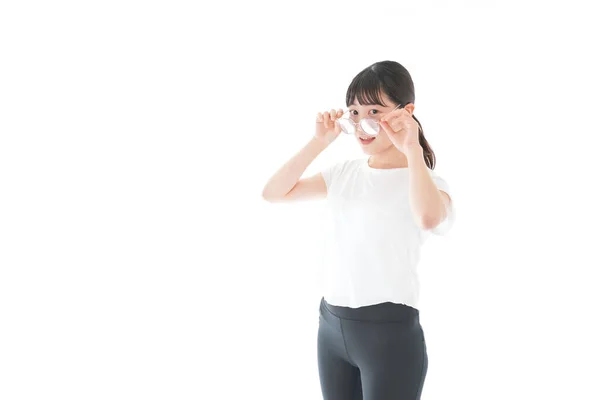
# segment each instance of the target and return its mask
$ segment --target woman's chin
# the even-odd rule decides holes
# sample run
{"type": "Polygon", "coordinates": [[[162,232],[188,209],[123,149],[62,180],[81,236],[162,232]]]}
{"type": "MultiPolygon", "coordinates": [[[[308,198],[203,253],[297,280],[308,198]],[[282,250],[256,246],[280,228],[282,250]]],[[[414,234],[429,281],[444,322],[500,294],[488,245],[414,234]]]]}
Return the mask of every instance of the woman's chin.
{"type": "Polygon", "coordinates": [[[373,154],[379,146],[379,138],[376,136],[365,140],[361,137],[357,137],[357,140],[359,145],[365,154],[373,154]]]}
{"type": "Polygon", "coordinates": [[[383,143],[379,143],[376,145],[361,146],[361,148],[364,154],[369,155],[375,155],[381,153],[387,152],[394,145],[390,144],[387,146],[383,143]]]}
{"type": "Polygon", "coordinates": [[[364,154],[369,155],[374,155],[378,153],[379,151],[375,150],[377,149],[369,148],[365,148],[363,147],[362,149],[364,154]]]}
{"type": "Polygon", "coordinates": [[[359,139],[358,138],[359,145],[362,151],[366,154],[373,154],[379,152],[381,149],[380,143],[375,139],[370,143],[366,143],[366,144],[359,139]]]}

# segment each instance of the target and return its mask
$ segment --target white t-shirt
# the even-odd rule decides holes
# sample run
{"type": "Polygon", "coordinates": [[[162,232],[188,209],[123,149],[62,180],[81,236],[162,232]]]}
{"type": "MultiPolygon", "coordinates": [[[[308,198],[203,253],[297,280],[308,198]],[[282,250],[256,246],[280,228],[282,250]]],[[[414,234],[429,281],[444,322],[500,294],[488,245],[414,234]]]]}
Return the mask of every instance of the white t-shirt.
{"type": "MultiPolygon", "coordinates": [[[[444,235],[451,227],[455,219],[454,204],[451,200],[446,220],[432,230],[424,230],[418,226],[412,214],[409,202],[409,168],[377,169],[368,166],[368,157],[337,163],[321,172],[328,189],[327,199],[328,210],[331,217],[329,221],[322,281],[325,300],[330,304],[355,308],[385,302],[402,303],[418,309],[419,283],[417,271],[421,246],[430,234],[444,235]]],[[[432,170],[428,168],[434,182],[439,189],[451,195],[448,184],[432,170]]]]}

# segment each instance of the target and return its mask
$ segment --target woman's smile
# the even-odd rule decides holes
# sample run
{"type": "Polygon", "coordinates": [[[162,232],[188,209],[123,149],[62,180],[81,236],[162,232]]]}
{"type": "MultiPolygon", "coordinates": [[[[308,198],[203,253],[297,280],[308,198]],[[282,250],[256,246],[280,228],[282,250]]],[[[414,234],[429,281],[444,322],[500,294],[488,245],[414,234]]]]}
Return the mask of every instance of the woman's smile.
{"type": "Polygon", "coordinates": [[[368,145],[372,143],[376,138],[376,136],[370,137],[366,136],[364,137],[360,136],[362,137],[359,137],[359,140],[362,145],[368,145]]]}

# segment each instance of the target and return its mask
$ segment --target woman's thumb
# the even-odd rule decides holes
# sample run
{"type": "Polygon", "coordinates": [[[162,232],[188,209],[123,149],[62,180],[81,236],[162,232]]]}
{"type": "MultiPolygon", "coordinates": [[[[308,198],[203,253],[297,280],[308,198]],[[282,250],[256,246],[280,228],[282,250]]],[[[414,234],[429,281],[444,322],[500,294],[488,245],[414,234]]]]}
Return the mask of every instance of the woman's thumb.
{"type": "Polygon", "coordinates": [[[339,134],[341,131],[341,127],[339,122],[340,121],[336,119],[335,122],[334,132],[337,134],[339,134]]]}

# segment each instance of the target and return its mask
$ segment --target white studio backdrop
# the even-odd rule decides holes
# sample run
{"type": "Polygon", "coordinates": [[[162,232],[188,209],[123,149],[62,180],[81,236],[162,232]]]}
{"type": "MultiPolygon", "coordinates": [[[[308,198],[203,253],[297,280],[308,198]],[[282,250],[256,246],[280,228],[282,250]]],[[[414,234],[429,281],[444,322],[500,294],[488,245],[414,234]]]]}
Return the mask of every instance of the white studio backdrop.
{"type": "MultiPolygon", "coordinates": [[[[261,199],[262,188],[272,174],[312,137],[316,112],[344,107],[345,92],[354,75],[377,60],[397,60],[410,71],[416,88],[415,112],[437,157],[436,170],[450,185],[457,212],[456,224],[446,236],[430,238],[424,246],[420,266],[422,319],[430,360],[422,399],[599,399],[600,389],[594,381],[600,368],[597,232],[598,222],[598,63],[595,52],[598,30],[592,10],[572,4],[485,2],[341,2],[324,4],[155,2],[6,2],[0,6],[0,399],[320,399],[316,354],[324,209],[322,202],[271,205],[261,199]]],[[[342,136],[305,171],[308,176],[341,159],[363,156],[356,141],[342,136]]]]}

